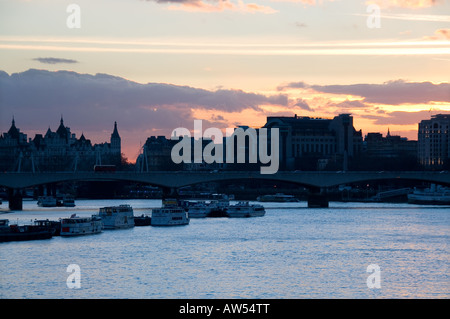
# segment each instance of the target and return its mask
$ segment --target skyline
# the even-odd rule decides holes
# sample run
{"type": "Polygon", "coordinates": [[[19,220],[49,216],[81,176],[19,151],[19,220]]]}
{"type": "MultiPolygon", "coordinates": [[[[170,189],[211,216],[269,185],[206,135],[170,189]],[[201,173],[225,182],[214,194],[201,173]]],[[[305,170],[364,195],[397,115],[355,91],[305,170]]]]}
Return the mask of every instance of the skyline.
{"type": "MultiPolygon", "coordinates": [[[[108,143],[108,139],[100,140],[93,140],[87,136],[87,139],[83,131],[78,137],[76,132],[74,132],[70,126],[64,124],[64,117],[61,115],[59,128],[62,125],[68,129],[70,129],[71,135],[73,135],[72,139],[78,140],[83,139],[98,145],[101,144],[108,143]]],[[[384,137],[391,137],[398,136],[401,138],[405,138],[410,141],[415,141],[416,143],[418,139],[410,139],[406,137],[393,134],[392,135],[388,126],[387,133],[381,132],[365,132],[357,127],[354,128],[356,132],[361,131],[362,135],[362,141],[365,141],[369,134],[380,134],[384,137]]],[[[41,132],[31,133],[36,135],[33,137],[29,136],[28,132],[23,130],[19,125],[16,125],[16,121],[14,116],[13,116],[10,127],[16,127],[20,133],[25,134],[27,142],[33,140],[38,135],[42,136],[45,135],[44,131],[41,132]]],[[[196,125],[194,122],[193,129],[185,128],[178,128],[176,129],[189,130],[191,133],[188,138],[197,138],[206,139],[196,129],[196,125]]],[[[118,127],[117,121],[114,121],[114,130],[120,137],[120,133],[118,127]]],[[[223,136],[228,136],[229,131],[230,127],[222,130],[223,136]]],[[[129,149],[126,144],[122,144],[122,152],[122,154],[126,155],[127,153],[123,151],[125,149],[129,149]]],[[[145,141],[141,147],[143,147],[149,138],[158,136],[153,135],[144,138],[145,141]]],[[[56,129],[52,129],[50,124],[46,132],[56,132],[56,129]]],[[[135,159],[130,159],[125,156],[125,157],[130,163],[135,163],[135,159]]],[[[138,153],[135,154],[141,155],[143,150],[139,147],[138,153]]],[[[202,127],[202,131],[212,128],[210,127],[202,127]]],[[[309,118],[312,119],[326,120],[326,118],[309,118]]],[[[1,137],[3,133],[7,134],[7,130],[0,132],[1,137]]],[[[430,120],[430,118],[419,120],[422,122],[425,120],[430,120]]],[[[170,139],[170,136],[164,136],[169,139],[170,139]]],[[[293,116],[297,119],[297,114],[293,116]]],[[[417,123],[419,127],[421,123],[417,123]]],[[[172,133],[177,132],[174,130],[172,133]]],[[[420,129],[418,129],[418,135],[420,129]]],[[[338,114],[341,115],[346,115],[344,114],[338,114]]],[[[243,127],[246,128],[245,124],[243,127]]],[[[110,137],[112,136],[110,133],[110,137]]]]}
{"type": "Polygon", "coordinates": [[[242,125],[261,128],[268,116],[293,115],[328,118],[341,113],[351,113],[355,120],[355,128],[368,132],[387,132],[388,126],[391,133],[417,140],[417,124],[431,115],[450,112],[450,16],[443,14],[450,11],[450,1],[412,0],[349,1],[279,0],[275,1],[193,0],[121,1],[75,1],[80,8],[81,28],[69,28],[66,22],[71,13],[66,10],[72,1],[24,1],[2,0],[0,4],[0,47],[2,58],[0,65],[0,131],[6,132],[14,115],[18,125],[35,135],[58,121],[62,113],[79,137],[82,132],[96,142],[102,142],[109,134],[111,123],[117,120],[127,156],[133,162],[139,148],[150,135],[168,135],[177,127],[193,128],[193,119],[202,119],[211,125],[222,129],[242,125]],[[380,7],[380,27],[369,28],[369,5],[375,3],[380,7]]]}

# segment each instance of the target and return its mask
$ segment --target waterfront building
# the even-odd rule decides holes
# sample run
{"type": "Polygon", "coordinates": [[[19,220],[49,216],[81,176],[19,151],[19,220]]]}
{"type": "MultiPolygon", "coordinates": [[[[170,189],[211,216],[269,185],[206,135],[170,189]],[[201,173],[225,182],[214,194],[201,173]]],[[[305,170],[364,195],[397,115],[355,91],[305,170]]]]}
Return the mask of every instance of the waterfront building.
{"type": "Polygon", "coordinates": [[[120,165],[121,161],[121,140],[117,128],[117,123],[115,123],[110,143],[104,143],[92,145],[91,141],[82,134],[80,138],[77,138],[75,133],[72,133],[69,127],[65,126],[63,118],[61,118],[59,127],[53,132],[49,126],[45,134],[36,134],[34,138],[27,139],[27,135],[21,132],[16,126],[14,118],[13,118],[11,127],[7,132],[0,135],[0,171],[46,171],[57,170],[61,171],[74,170],[92,170],[95,164],[105,164],[120,165]]]}
{"type": "Polygon", "coordinates": [[[348,160],[355,155],[360,153],[362,149],[362,130],[356,131],[353,125],[353,117],[349,114],[341,114],[331,119],[304,117],[299,117],[296,115],[293,117],[267,117],[267,121],[263,128],[279,128],[280,136],[280,165],[281,169],[307,169],[312,170],[325,168],[329,161],[338,161],[342,163],[342,168],[346,169],[348,160]]]}
{"type": "Polygon", "coordinates": [[[418,158],[421,165],[426,168],[434,168],[438,169],[449,164],[450,156],[450,114],[438,114],[433,116],[428,120],[422,120],[418,125],[418,158]]]}
{"type": "Polygon", "coordinates": [[[364,151],[369,157],[380,158],[397,158],[402,156],[413,157],[417,157],[417,141],[409,140],[405,137],[403,137],[396,135],[391,135],[389,129],[385,137],[380,133],[375,132],[373,133],[369,133],[365,136],[364,143],[364,151]]]}

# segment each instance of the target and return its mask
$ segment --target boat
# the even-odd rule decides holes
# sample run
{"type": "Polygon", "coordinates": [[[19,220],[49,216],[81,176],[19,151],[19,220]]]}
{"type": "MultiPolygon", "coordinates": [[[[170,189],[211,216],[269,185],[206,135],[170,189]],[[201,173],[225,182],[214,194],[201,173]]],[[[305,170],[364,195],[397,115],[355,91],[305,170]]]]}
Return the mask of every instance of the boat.
{"type": "Polygon", "coordinates": [[[156,208],[152,210],[151,223],[152,226],[168,226],[185,225],[189,224],[189,219],[188,212],[183,208],[179,206],[177,200],[173,199],[169,199],[164,201],[163,200],[163,204],[161,208],[156,208]]]}
{"type": "Polygon", "coordinates": [[[51,221],[47,219],[43,220],[34,220],[34,225],[49,229],[51,231],[52,231],[53,236],[58,236],[60,235],[61,227],[61,221],[51,221]]]}
{"type": "Polygon", "coordinates": [[[151,217],[143,214],[140,216],[134,216],[135,227],[136,226],[147,226],[151,225],[151,217]]]}
{"type": "Polygon", "coordinates": [[[41,196],[39,197],[37,202],[38,206],[43,207],[56,207],[58,202],[56,197],[52,196],[41,196]]]}
{"type": "Polygon", "coordinates": [[[189,214],[189,218],[194,218],[217,217],[227,217],[226,211],[229,205],[229,201],[216,200],[209,202],[201,201],[193,203],[186,207],[189,214]]]}
{"type": "Polygon", "coordinates": [[[102,220],[97,215],[93,215],[90,217],[77,217],[75,213],[69,218],[65,218],[61,219],[61,229],[60,236],[72,236],[85,235],[96,234],[102,232],[103,226],[102,220]]]}
{"type": "Polygon", "coordinates": [[[237,217],[260,217],[265,215],[265,210],[263,206],[258,204],[249,204],[249,202],[238,202],[238,203],[234,205],[230,205],[227,210],[227,213],[228,217],[232,218],[237,217]]]}
{"type": "MultiPolygon", "coordinates": [[[[68,195],[64,195],[62,199],[63,200],[59,202],[61,206],[68,207],[75,207],[75,200],[73,196],[68,195]]],[[[58,201],[57,204],[58,206],[58,201]]]]}
{"type": "Polygon", "coordinates": [[[132,207],[129,205],[120,205],[118,206],[103,207],[99,209],[99,213],[98,215],[101,219],[103,223],[103,229],[117,229],[130,228],[135,226],[134,216],[132,207]]]}
{"type": "Polygon", "coordinates": [[[190,218],[202,218],[207,217],[210,213],[212,208],[209,203],[207,203],[204,201],[200,201],[198,202],[192,203],[186,207],[187,210],[190,218]]]}
{"type": "Polygon", "coordinates": [[[415,188],[411,194],[408,194],[408,203],[414,204],[435,205],[450,205],[450,189],[445,187],[439,186],[432,184],[430,188],[420,190],[415,188]]]}
{"type": "Polygon", "coordinates": [[[191,202],[187,201],[182,201],[182,206],[187,210],[189,214],[189,218],[194,218],[217,217],[227,217],[226,211],[230,204],[229,197],[225,195],[220,195],[213,198],[218,198],[208,202],[204,201],[191,202]]]}
{"type": "Polygon", "coordinates": [[[9,219],[0,219],[0,242],[20,241],[35,240],[49,239],[53,237],[53,232],[49,229],[45,227],[41,227],[37,225],[15,225],[17,224],[9,225],[9,219]]]}
{"type": "Polygon", "coordinates": [[[257,198],[258,201],[263,202],[299,202],[299,199],[298,199],[292,195],[287,195],[282,193],[278,193],[274,195],[271,194],[259,196],[257,198]]]}
{"type": "Polygon", "coordinates": [[[75,201],[73,196],[68,195],[65,195],[61,196],[57,196],[59,197],[51,196],[42,196],[38,197],[38,201],[37,202],[38,206],[43,207],[75,207],[75,201]]]}

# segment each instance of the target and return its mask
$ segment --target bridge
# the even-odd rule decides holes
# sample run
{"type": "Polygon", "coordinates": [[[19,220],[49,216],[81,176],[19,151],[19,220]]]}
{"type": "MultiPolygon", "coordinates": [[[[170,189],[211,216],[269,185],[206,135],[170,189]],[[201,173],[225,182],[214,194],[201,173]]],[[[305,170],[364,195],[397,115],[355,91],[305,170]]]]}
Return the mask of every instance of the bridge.
{"type": "MultiPolygon", "coordinates": [[[[42,172],[0,173],[0,185],[9,189],[14,199],[14,193],[18,190],[34,186],[75,181],[120,181],[144,183],[160,187],[166,190],[173,191],[181,187],[201,183],[240,180],[268,180],[293,183],[307,188],[316,193],[321,189],[346,184],[385,180],[402,180],[421,181],[450,186],[450,171],[406,171],[402,172],[386,171],[340,171],[336,172],[330,171],[280,171],[274,174],[262,174],[258,171],[169,171],[142,172],[128,171],[106,172],[78,172],[42,172]]],[[[20,197],[20,205],[13,205],[20,209],[22,200],[20,197]]]]}

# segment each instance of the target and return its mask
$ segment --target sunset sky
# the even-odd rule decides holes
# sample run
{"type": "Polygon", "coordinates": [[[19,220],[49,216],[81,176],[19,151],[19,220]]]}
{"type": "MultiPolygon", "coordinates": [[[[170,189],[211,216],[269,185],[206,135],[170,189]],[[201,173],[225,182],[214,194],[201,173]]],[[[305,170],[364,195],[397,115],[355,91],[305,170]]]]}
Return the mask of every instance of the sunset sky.
{"type": "Polygon", "coordinates": [[[364,136],[369,132],[391,133],[417,139],[417,122],[434,114],[450,112],[450,0],[128,0],[0,0],[0,133],[8,131],[13,115],[18,127],[31,138],[49,128],[56,131],[62,114],[66,125],[79,137],[82,133],[94,143],[109,141],[115,120],[122,138],[123,153],[134,162],[140,147],[150,135],[169,135],[177,126],[192,129],[194,119],[205,119],[204,128],[211,126],[222,128],[244,125],[259,127],[265,124],[267,116],[292,115],[331,118],[341,113],[352,113],[356,130],[362,129],[364,136]],[[69,27],[68,22],[77,22],[75,11],[67,10],[72,3],[79,7],[79,27],[69,27]],[[375,15],[377,7],[380,13],[379,21],[375,15]]]}

